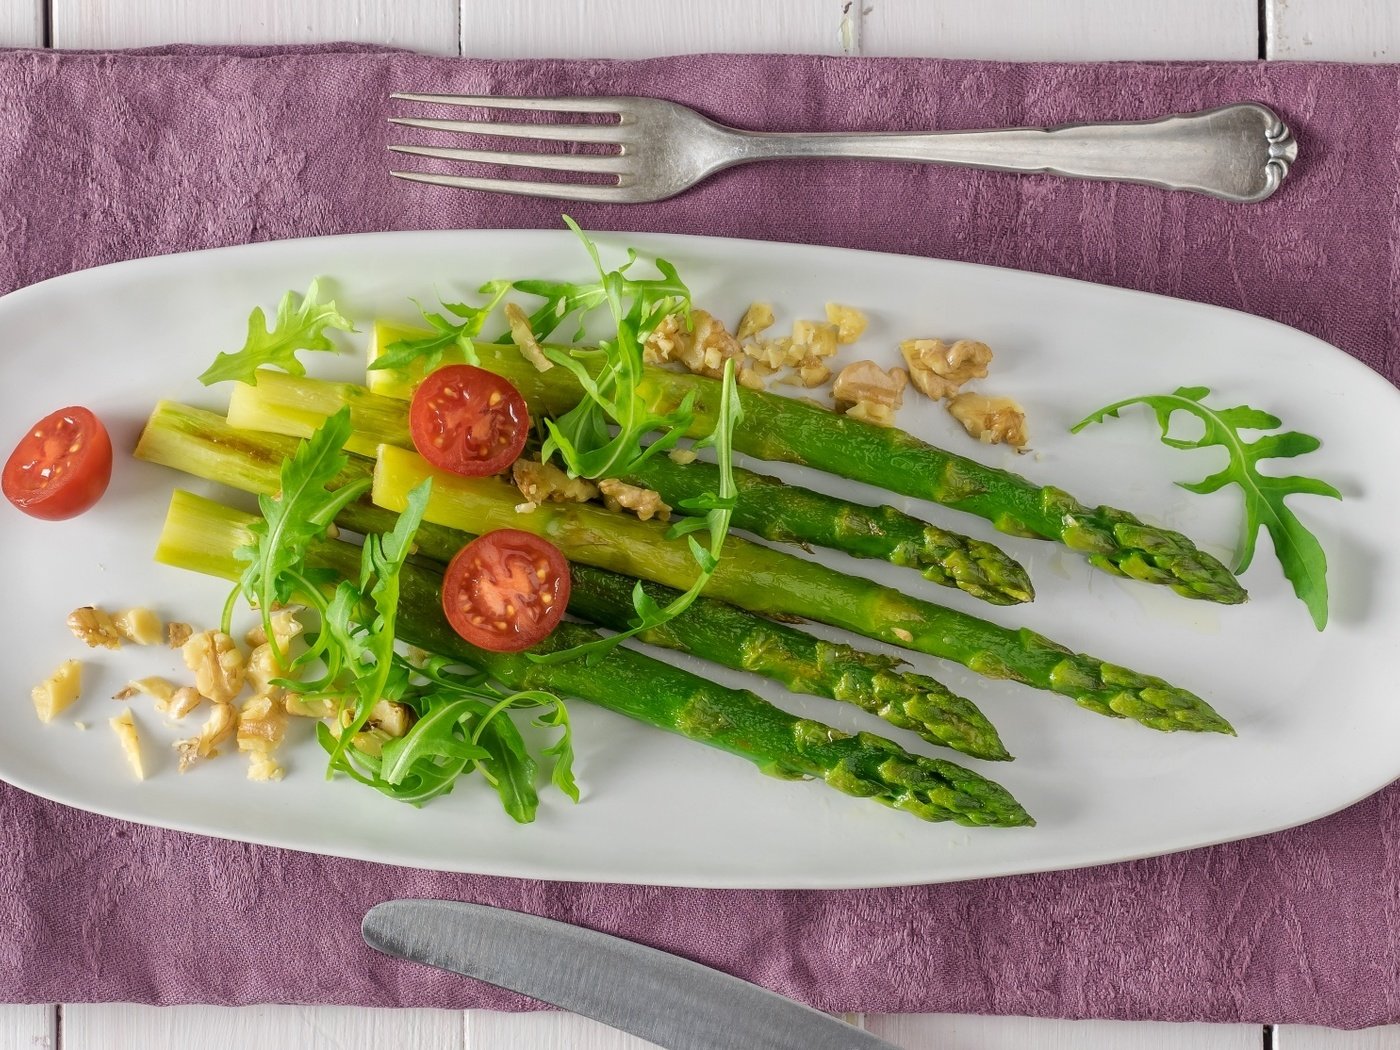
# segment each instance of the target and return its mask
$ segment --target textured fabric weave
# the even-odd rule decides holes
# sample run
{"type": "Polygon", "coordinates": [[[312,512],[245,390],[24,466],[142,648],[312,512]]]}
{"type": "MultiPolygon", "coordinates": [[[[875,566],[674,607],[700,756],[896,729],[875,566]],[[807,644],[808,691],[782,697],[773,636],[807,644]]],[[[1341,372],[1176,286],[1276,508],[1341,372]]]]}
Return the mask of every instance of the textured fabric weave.
{"type": "MultiPolygon", "coordinates": [[[[585,228],[653,230],[818,242],[1015,266],[1201,300],[1268,316],[1330,340],[1395,380],[1399,376],[1400,85],[1396,67],[1299,64],[1031,65],[847,58],[706,56],[623,63],[454,61],[357,48],[106,53],[0,52],[0,292],[97,263],[248,241],[372,230],[557,225],[557,203],[429,189],[389,180],[384,156],[389,90],[516,94],[650,94],[690,103],[726,123],[779,129],[952,128],[1136,118],[1254,98],[1274,106],[1296,131],[1303,155],[1284,193],[1245,208],[1151,189],[881,164],[761,165],[732,170],[674,201],[637,208],[573,207],[585,228]]],[[[1400,1020],[1400,789],[1392,788],[1327,821],[1265,838],[1121,866],[952,885],[851,892],[724,892],[530,882],[403,870],[158,831],[83,814],[0,786],[0,995],[19,1001],[284,1002],[528,1009],[520,997],[378,956],[361,945],[357,926],[366,907],[391,896],[440,896],[499,904],[596,927],[701,960],[828,1010],[985,1012],[1058,1016],[1365,1025],[1400,1020]]]]}

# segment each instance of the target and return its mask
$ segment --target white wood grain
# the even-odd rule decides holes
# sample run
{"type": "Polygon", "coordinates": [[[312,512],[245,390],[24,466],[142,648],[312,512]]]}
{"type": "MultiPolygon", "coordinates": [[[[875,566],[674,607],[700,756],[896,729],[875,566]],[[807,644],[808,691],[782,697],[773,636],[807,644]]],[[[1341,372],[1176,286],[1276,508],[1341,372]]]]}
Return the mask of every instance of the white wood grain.
{"type": "Polygon", "coordinates": [[[1114,1050],[1259,1050],[1262,1041],[1260,1026],[1248,1025],[1171,1024],[1158,1022],[1072,1021],[1030,1018],[929,1014],[921,1015],[866,1015],[865,1029],[907,1050],[1114,1050]]]}
{"type": "Polygon", "coordinates": [[[549,1012],[518,1014],[484,1011],[468,1011],[467,1016],[467,1050],[655,1050],[656,1044],[624,1033],[595,1021],[572,1014],[549,1012]]]}
{"type": "Polygon", "coordinates": [[[210,0],[51,0],[53,46],[65,48],[118,48],[173,43],[229,44],[352,41],[379,43],[439,54],[457,54],[458,0],[241,0],[228,4],[210,0]]]}
{"type": "Polygon", "coordinates": [[[49,1005],[0,1005],[0,1050],[51,1050],[57,1046],[57,1015],[58,1007],[49,1005]]]}
{"type": "Polygon", "coordinates": [[[463,55],[502,57],[584,57],[629,58],[714,51],[839,53],[842,49],[843,0],[700,0],[696,2],[640,0],[462,0],[461,45],[463,55]]]}
{"type": "Polygon", "coordinates": [[[0,0],[0,47],[36,47],[42,45],[42,24],[45,0],[0,0]]]}
{"type": "Polygon", "coordinates": [[[1400,5],[1393,0],[1265,0],[1266,55],[1272,59],[1317,60],[1360,62],[1392,62],[1400,59],[1400,5]]]}
{"type": "Polygon", "coordinates": [[[1249,0],[1155,0],[1149,3],[1125,3],[1120,0],[977,0],[866,0],[860,26],[861,54],[1017,60],[1241,59],[1258,57],[1257,11],[1249,0]]]}
{"type": "Polygon", "coordinates": [[[370,1009],[334,1007],[264,1006],[237,1008],[190,1006],[159,1008],[118,1004],[91,1004],[63,1006],[61,1050],[150,1050],[154,1048],[198,1048],[204,1050],[374,1050],[405,1047],[414,1050],[466,1050],[464,1014],[455,1011],[370,1009]]]}
{"type": "Polygon", "coordinates": [[[1286,1026],[1275,1030],[1274,1050],[1393,1050],[1400,1045],[1400,1026],[1379,1027],[1358,1031],[1345,1031],[1326,1028],[1303,1026],[1286,1026]]]}

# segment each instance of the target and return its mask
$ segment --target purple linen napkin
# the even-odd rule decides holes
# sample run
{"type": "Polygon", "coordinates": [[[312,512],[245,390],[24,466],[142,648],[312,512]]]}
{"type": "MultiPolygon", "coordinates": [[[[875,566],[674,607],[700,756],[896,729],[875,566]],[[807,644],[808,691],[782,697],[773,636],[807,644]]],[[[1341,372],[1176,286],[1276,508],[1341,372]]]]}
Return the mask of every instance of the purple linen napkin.
{"type": "MultiPolygon", "coordinates": [[[[1303,156],[1283,193],[1246,208],[1142,188],[871,163],[753,166],[729,171],[674,201],[637,208],[572,207],[584,226],[808,241],[994,263],[1122,285],[1249,310],[1304,329],[1339,345],[1394,380],[1400,377],[1400,78],[1395,67],[1304,64],[1044,65],[841,58],[700,56],[627,63],[447,60],[347,47],[106,53],[0,52],[0,292],[101,262],[257,240],[394,228],[557,226],[557,203],[407,186],[385,176],[386,94],[391,90],[516,94],[650,94],[690,103],[724,122],[777,129],[952,128],[1136,118],[1254,98],[1276,107],[1300,137],[1303,156]]],[[[1337,816],[1284,834],[1126,865],[961,884],[845,892],[730,892],[536,882],[428,873],[206,839],[93,817],[0,785],[0,993],[17,1001],[278,1002],[531,1009],[524,998],[380,956],[361,946],[358,920],[372,903],[395,896],[437,896],[500,904],[594,927],[695,958],[831,1011],[950,1011],[1104,1018],[1312,1023],[1348,1027],[1400,1021],[1400,790],[1391,788],[1337,816]]]]}

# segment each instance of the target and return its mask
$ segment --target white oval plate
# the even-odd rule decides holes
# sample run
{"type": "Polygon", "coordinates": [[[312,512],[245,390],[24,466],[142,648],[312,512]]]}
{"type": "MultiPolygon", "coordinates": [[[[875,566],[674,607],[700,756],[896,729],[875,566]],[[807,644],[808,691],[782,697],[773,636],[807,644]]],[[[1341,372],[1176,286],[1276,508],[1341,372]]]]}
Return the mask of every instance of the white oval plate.
{"type": "MultiPolygon", "coordinates": [[[[1025,624],[1077,649],[1165,677],[1206,697],[1238,727],[1239,738],[1159,733],[1080,710],[1063,697],[980,678],[934,659],[913,661],[982,705],[1018,761],[971,764],[1009,786],[1040,822],[1036,829],[976,830],[929,824],[813,784],[768,780],[742,761],[575,702],[576,745],[584,802],[576,807],[548,789],[536,824],[515,826],[480,782],[417,811],[323,772],[323,755],[303,723],[284,751],[289,776],[282,783],[248,783],[242,756],[227,755],[180,776],[169,743],[197,726],[167,727],[140,698],[131,702],[145,738],[150,779],[135,783],[105,722],[122,707],[109,698],[129,677],[156,673],[184,679],[176,652],[129,646],[119,653],[85,651],[64,628],[65,614],[80,604],[153,604],[165,617],[215,623],[226,584],[154,564],[150,558],[172,488],[230,494],[128,457],[147,411],[162,396],[220,408],[228,393],[193,381],[219,350],[237,349],[250,311],[323,275],[364,332],[373,316],[413,318],[409,297],[462,296],[490,277],[587,275],[586,257],[567,232],[478,231],[375,234],[261,244],[124,263],[49,280],[0,299],[0,439],[7,450],[32,420],[66,403],[88,404],[109,424],[119,454],[112,487],[97,510],[66,523],[38,523],[2,506],[8,599],[0,607],[3,676],[12,712],[0,745],[0,776],[22,788],[74,806],[153,825],[376,861],[524,877],[725,887],[854,887],[956,880],[1126,860],[1264,833],[1325,816],[1400,776],[1400,705],[1393,700],[1400,604],[1394,536],[1400,506],[1393,451],[1400,447],[1400,398],[1388,383],[1343,353],[1299,331],[1237,312],[1058,278],[956,263],[799,245],[627,234],[598,238],[612,258],[628,244],[677,262],[702,305],[731,320],[755,297],[775,302],[783,325],[837,300],[865,307],[873,321],[857,351],[894,364],[900,337],[978,337],[998,352],[984,391],[1016,396],[1027,409],[1034,451],[1023,456],[974,444],[942,410],[911,394],[901,424],[936,443],[1182,530],[1226,558],[1241,524],[1236,490],[1201,498],[1173,486],[1218,468],[1221,452],[1182,453],[1162,447],[1145,409],[1071,437],[1067,428],[1088,411],[1122,397],[1208,384],[1215,405],[1251,403],[1324,440],[1323,449],[1282,469],[1331,479],[1347,501],[1300,497],[1295,507],[1331,557],[1332,624],[1320,635],[1284,581],[1265,536],[1247,578],[1252,602],[1228,609],[1106,576],[1054,544],[999,536],[983,520],[906,500],[893,501],[931,519],[1002,544],[1030,568],[1040,596],[1031,607],[997,610],[888,565],[823,554],[831,563],[1007,624],[1025,624]],[[54,725],[32,717],[27,691],[65,657],[82,657],[87,669],[83,700],[54,725]]],[[[661,653],[721,682],[755,688],[783,707],[844,727],[886,731],[907,746],[950,757],[846,705],[789,694],[763,680],[661,653]]],[[[876,490],[790,468],[764,468],[863,501],[889,499],[876,490]]],[[[364,363],[360,353],[312,356],[312,373],[357,379],[364,363]]]]}

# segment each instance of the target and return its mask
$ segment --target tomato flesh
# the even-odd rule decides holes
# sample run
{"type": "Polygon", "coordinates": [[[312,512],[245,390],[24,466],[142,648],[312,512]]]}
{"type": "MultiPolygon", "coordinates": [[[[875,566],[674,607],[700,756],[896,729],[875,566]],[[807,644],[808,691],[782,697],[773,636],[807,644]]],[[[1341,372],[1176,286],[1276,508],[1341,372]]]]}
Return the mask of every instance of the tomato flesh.
{"type": "Polygon", "coordinates": [[[564,615],[572,586],[568,564],[562,553],[549,541],[520,530],[507,529],[490,532],[465,545],[452,560],[445,574],[442,591],[443,610],[455,631],[473,646],[495,652],[517,652],[535,644],[553,631],[564,615]]]}
{"type": "Polygon", "coordinates": [[[105,492],[110,481],[113,456],[110,438],[105,427],[90,410],[76,405],[53,412],[31,427],[12,452],[4,467],[0,480],[6,500],[25,513],[44,520],[62,520],[82,513],[92,507],[105,492]]]}
{"type": "Polygon", "coordinates": [[[504,470],[521,454],[529,429],[529,415],[521,394],[504,378],[472,365],[449,365],[429,374],[415,391],[410,410],[410,433],[417,452],[436,468],[467,476],[487,476],[504,470]]]}

